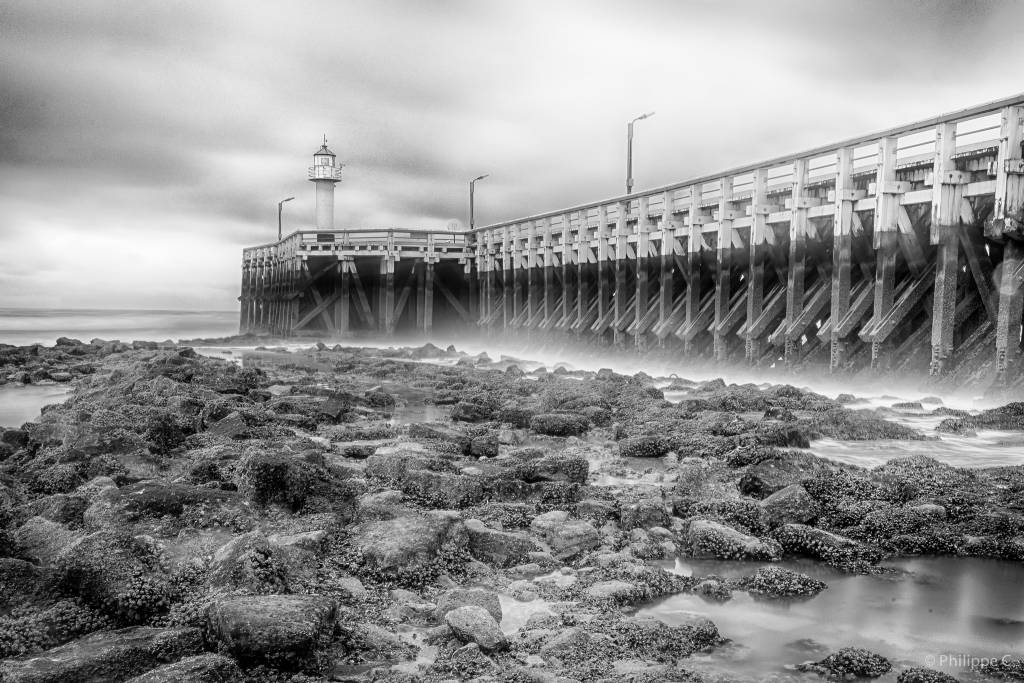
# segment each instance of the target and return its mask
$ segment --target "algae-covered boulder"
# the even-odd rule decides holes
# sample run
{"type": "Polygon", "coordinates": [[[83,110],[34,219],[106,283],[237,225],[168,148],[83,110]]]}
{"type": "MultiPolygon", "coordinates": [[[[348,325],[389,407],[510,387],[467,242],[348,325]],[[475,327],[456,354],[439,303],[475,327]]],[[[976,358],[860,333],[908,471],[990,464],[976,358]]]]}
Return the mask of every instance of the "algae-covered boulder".
{"type": "Polygon", "coordinates": [[[435,611],[435,618],[441,621],[448,612],[463,606],[472,605],[485,609],[499,624],[503,615],[498,595],[492,591],[480,588],[455,588],[447,591],[438,598],[435,611]]]}
{"type": "Polygon", "coordinates": [[[447,625],[458,639],[466,643],[475,643],[485,652],[491,652],[506,649],[508,645],[508,641],[494,617],[483,607],[468,605],[447,612],[444,618],[447,625]]]}
{"type": "Polygon", "coordinates": [[[239,683],[242,679],[242,673],[237,663],[231,658],[217,654],[208,653],[184,658],[180,661],[164,665],[131,679],[125,683],[239,683]]]}
{"type": "Polygon", "coordinates": [[[946,673],[932,669],[921,667],[914,667],[902,670],[897,678],[897,683],[959,683],[959,679],[946,673]]]}
{"type": "Polygon", "coordinates": [[[454,511],[432,511],[424,514],[409,514],[386,520],[365,522],[352,529],[351,542],[359,552],[366,568],[383,572],[417,572],[437,559],[444,546],[465,549],[468,542],[468,536],[463,522],[454,511]]]}
{"type": "Polygon", "coordinates": [[[784,451],[770,458],[749,466],[739,480],[739,489],[745,494],[760,498],[764,498],[787,487],[814,476],[818,473],[828,469],[828,464],[811,454],[797,451],[784,451]]]}
{"type": "Polygon", "coordinates": [[[482,480],[478,477],[421,469],[408,469],[400,481],[399,486],[406,495],[434,507],[457,508],[464,508],[481,501],[484,497],[484,486],[482,480]]]}
{"type": "Polygon", "coordinates": [[[196,628],[170,628],[132,627],[113,631],[103,631],[24,659],[11,659],[0,663],[0,680],[12,683],[107,683],[113,681],[123,681],[165,663],[174,661],[186,656],[199,654],[202,650],[203,640],[201,631],[196,628]]]}
{"type": "Polygon", "coordinates": [[[295,459],[287,454],[262,451],[256,451],[244,457],[239,464],[237,474],[239,490],[250,497],[256,503],[262,505],[277,503],[287,506],[293,510],[297,510],[301,508],[313,486],[313,476],[307,463],[295,459]]]}
{"type": "Polygon", "coordinates": [[[774,531],[773,536],[779,542],[786,553],[810,556],[840,567],[863,562],[874,563],[880,559],[880,554],[877,550],[852,539],[824,530],[800,524],[785,524],[774,531]]]}
{"type": "Polygon", "coordinates": [[[892,668],[892,664],[884,657],[862,648],[848,647],[840,650],[815,663],[798,665],[797,670],[815,672],[830,678],[841,680],[847,680],[853,678],[876,678],[888,673],[892,668]]]}
{"type": "Polygon", "coordinates": [[[59,584],[65,592],[79,596],[89,605],[101,611],[122,624],[139,624],[169,608],[173,592],[170,582],[152,545],[133,536],[124,528],[99,531],[81,538],[65,548],[55,561],[55,573],[59,584]]]}
{"type": "Polygon", "coordinates": [[[220,645],[233,656],[243,663],[267,663],[279,668],[296,669],[311,668],[316,651],[329,643],[333,635],[337,607],[331,598],[314,595],[261,595],[224,597],[210,605],[208,614],[209,630],[220,645]]]}
{"type": "Polygon", "coordinates": [[[671,443],[667,438],[656,435],[627,437],[619,441],[619,453],[621,457],[642,458],[659,458],[673,449],[671,443]]]}
{"type": "Polygon", "coordinates": [[[819,503],[799,484],[793,484],[775,492],[763,500],[761,505],[767,525],[773,527],[788,523],[806,523],[811,522],[819,516],[821,511],[819,503]]]}
{"type": "Polygon", "coordinates": [[[468,547],[470,552],[476,559],[497,567],[507,567],[519,564],[526,561],[530,552],[539,550],[539,546],[532,540],[521,535],[494,529],[487,527],[481,520],[472,519],[465,521],[465,526],[468,536],[468,547]]]}
{"type": "Polygon", "coordinates": [[[66,547],[80,536],[63,525],[36,515],[29,519],[15,531],[13,538],[14,545],[21,556],[43,565],[48,565],[58,556],[62,553],[66,547]]]}
{"type": "Polygon", "coordinates": [[[827,588],[827,584],[801,573],[779,567],[762,567],[752,576],[741,580],[741,586],[753,594],[775,598],[783,597],[812,596],[827,588]]]}
{"type": "Polygon", "coordinates": [[[668,525],[670,521],[670,515],[664,502],[659,499],[646,499],[623,504],[620,510],[620,526],[625,531],[637,528],[648,529],[652,527],[663,527],[668,525]]]}
{"type": "Polygon", "coordinates": [[[545,435],[562,437],[575,436],[585,433],[589,428],[589,421],[581,415],[574,413],[546,413],[533,416],[530,421],[530,430],[545,435]]]}
{"type": "Polygon", "coordinates": [[[278,547],[274,545],[259,531],[253,531],[233,538],[215,552],[210,565],[209,582],[212,587],[255,593],[274,593],[288,590],[288,569],[284,554],[278,547]]]}
{"type": "Polygon", "coordinates": [[[538,534],[551,549],[552,555],[559,559],[568,559],[584,552],[598,547],[600,543],[598,531],[587,521],[570,518],[568,512],[562,511],[552,511],[538,516],[530,523],[531,530],[538,534]]]}
{"type": "Polygon", "coordinates": [[[781,557],[781,549],[778,543],[772,540],[763,540],[743,533],[724,524],[710,520],[697,519],[690,522],[685,539],[686,546],[691,554],[697,557],[709,557],[720,559],[768,561],[778,561],[781,557]]]}

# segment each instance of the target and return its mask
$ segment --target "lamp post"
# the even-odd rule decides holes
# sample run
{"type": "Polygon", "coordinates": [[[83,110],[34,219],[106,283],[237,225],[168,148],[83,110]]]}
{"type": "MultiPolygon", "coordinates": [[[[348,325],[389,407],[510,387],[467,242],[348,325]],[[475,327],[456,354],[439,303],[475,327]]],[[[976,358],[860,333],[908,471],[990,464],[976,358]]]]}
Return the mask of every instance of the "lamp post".
{"type": "Polygon", "coordinates": [[[281,241],[282,237],[282,216],[283,204],[294,199],[294,197],[289,197],[278,202],[278,241],[281,241]]]}
{"type": "Polygon", "coordinates": [[[626,194],[632,194],[632,188],[634,183],[632,173],[632,158],[633,136],[634,123],[653,116],[655,112],[649,112],[635,118],[628,123],[627,134],[627,159],[626,182],[626,194]]]}
{"type": "Polygon", "coordinates": [[[475,206],[474,202],[475,184],[476,182],[489,176],[489,174],[483,174],[470,181],[469,186],[469,227],[471,231],[475,225],[475,206]]]}

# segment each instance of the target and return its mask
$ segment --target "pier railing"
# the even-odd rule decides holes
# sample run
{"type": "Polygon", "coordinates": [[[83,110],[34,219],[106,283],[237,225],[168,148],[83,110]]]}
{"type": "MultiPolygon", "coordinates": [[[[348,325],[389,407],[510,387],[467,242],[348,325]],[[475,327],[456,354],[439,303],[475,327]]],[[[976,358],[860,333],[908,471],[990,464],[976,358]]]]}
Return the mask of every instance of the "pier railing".
{"type": "Polygon", "coordinates": [[[302,230],[291,233],[278,241],[243,249],[243,261],[283,259],[306,255],[327,255],[335,253],[358,253],[371,256],[374,252],[410,253],[441,251],[461,254],[466,244],[465,234],[437,230],[393,229],[382,229],[318,230],[302,230]]]}
{"type": "MultiPolygon", "coordinates": [[[[852,149],[854,177],[875,176],[881,163],[880,146],[883,140],[896,139],[896,170],[932,167],[936,156],[936,131],[944,124],[954,124],[956,142],[954,158],[995,157],[1000,143],[1000,113],[1008,107],[1024,105],[1023,94],[912,123],[791,154],[629,194],[517,218],[477,228],[468,233],[470,247],[493,250],[502,243],[529,248],[545,233],[551,235],[550,241],[556,248],[572,232],[595,229],[602,215],[610,225],[616,223],[621,212],[632,225],[635,239],[637,216],[643,206],[647,217],[655,219],[663,216],[666,204],[671,204],[673,214],[686,215],[692,203],[698,208],[717,208],[723,197],[723,187],[730,203],[749,201],[754,193],[755,174],[763,176],[768,196],[789,195],[796,182],[798,164],[806,164],[805,187],[834,186],[839,170],[840,154],[852,149]]],[[[995,180],[969,188],[971,194],[991,194],[995,180]]],[[[596,240],[596,232],[587,236],[596,240]]]]}

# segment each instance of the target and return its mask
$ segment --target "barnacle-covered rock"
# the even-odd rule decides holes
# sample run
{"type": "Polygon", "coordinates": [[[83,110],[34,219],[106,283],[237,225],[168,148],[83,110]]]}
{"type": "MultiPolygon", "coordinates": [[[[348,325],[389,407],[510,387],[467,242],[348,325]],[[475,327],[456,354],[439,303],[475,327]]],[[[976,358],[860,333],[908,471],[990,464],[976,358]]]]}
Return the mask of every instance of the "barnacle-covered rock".
{"type": "Polygon", "coordinates": [[[813,522],[820,514],[820,504],[799,484],[793,484],[771,494],[761,502],[765,520],[769,527],[773,527],[788,523],[806,523],[813,522]]]}
{"type": "Polygon", "coordinates": [[[315,665],[314,657],[317,651],[329,643],[333,635],[336,605],[330,598],[314,595],[260,595],[225,597],[213,603],[208,611],[209,630],[221,647],[243,663],[268,663],[280,668],[295,669],[309,669],[315,665]]]}
{"type": "Polygon", "coordinates": [[[531,530],[538,534],[551,549],[552,554],[559,559],[568,559],[595,548],[600,544],[598,531],[587,521],[570,518],[569,513],[564,511],[552,511],[538,516],[530,523],[531,530]]]}
{"type": "Polygon", "coordinates": [[[457,638],[466,643],[472,642],[477,644],[483,652],[491,652],[506,649],[509,642],[494,618],[485,608],[474,605],[466,605],[447,612],[444,617],[445,622],[457,638]]]}
{"type": "Polygon", "coordinates": [[[536,433],[552,436],[575,436],[585,433],[589,428],[589,421],[584,416],[573,413],[547,413],[533,416],[530,420],[530,429],[536,433]]]}
{"type": "Polygon", "coordinates": [[[54,562],[57,579],[63,590],[80,597],[89,604],[122,624],[137,624],[165,611],[170,605],[174,593],[168,578],[152,545],[121,528],[95,532],[83,537],[66,547],[54,562]]]}
{"type": "Polygon", "coordinates": [[[166,664],[139,676],[130,679],[127,683],[177,683],[186,681],[190,683],[236,683],[242,680],[242,673],[236,662],[231,658],[217,654],[208,653],[184,658],[177,662],[166,664]]]}
{"type": "Polygon", "coordinates": [[[521,535],[489,528],[481,520],[470,519],[465,521],[465,526],[468,536],[468,547],[471,554],[476,558],[488,564],[499,567],[507,567],[522,563],[528,558],[529,553],[541,549],[534,541],[521,535]]]}
{"type": "Polygon", "coordinates": [[[83,683],[95,683],[123,680],[145,672],[160,664],[177,660],[185,656],[199,654],[202,649],[202,633],[197,628],[168,628],[132,627],[113,631],[100,632],[30,657],[0,662],[0,679],[14,683],[64,683],[68,681],[79,681],[83,683]]]}
{"type": "Polygon", "coordinates": [[[690,553],[697,557],[710,557],[721,559],[769,561],[778,561],[781,557],[781,549],[778,543],[772,539],[764,540],[743,533],[721,523],[709,520],[697,519],[690,522],[685,539],[685,546],[690,553]]]}
{"type": "Polygon", "coordinates": [[[435,618],[442,621],[445,615],[452,610],[463,606],[472,605],[483,608],[492,616],[495,621],[500,623],[503,615],[499,599],[496,593],[485,589],[477,588],[455,588],[447,591],[438,598],[435,611],[435,618]]]}
{"type": "Polygon", "coordinates": [[[932,669],[920,667],[915,667],[902,670],[897,678],[897,683],[959,683],[959,679],[946,673],[932,669]]]}
{"type": "Polygon", "coordinates": [[[383,572],[415,572],[437,558],[443,546],[450,544],[464,549],[469,541],[464,524],[455,512],[432,511],[425,514],[409,514],[386,520],[365,522],[358,525],[351,532],[352,543],[359,553],[365,569],[383,572]]]}
{"type": "Polygon", "coordinates": [[[833,679],[844,680],[851,678],[876,678],[889,672],[892,667],[891,663],[884,657],[862,648],[846,647],[817,662],[799,665],[797,670],[815,672],[833,679]]]}
{"type": "Polygon", "coordinates": [[[827,588],[827,584],[801,573],[779,567],[761,567],[753,576],[744,578],[739,582],[741,587],[754,594],[775,598],[783,597],[812,596],[827,588]]]}
{"type": "Polygon", "coordinates": [[[881,556],[877,550],[851,539],[828,531],[799,524],[786,524],[775,530],[772,535],[781,545],[785,552],[813,557],[840,567],[854,566],[860,563],[877,563],[881,556]]]}

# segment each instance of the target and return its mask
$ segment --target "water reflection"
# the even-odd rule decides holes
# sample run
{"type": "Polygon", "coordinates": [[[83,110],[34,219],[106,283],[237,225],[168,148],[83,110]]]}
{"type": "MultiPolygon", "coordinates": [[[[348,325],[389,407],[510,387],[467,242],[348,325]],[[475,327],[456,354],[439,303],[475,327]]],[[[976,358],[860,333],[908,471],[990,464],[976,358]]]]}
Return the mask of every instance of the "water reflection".
{"type": "MultiPolygon", "coordinates": [[[[724,636],[733,639],[737,645],[712,654],[698,662],[709,670],[754,676],[769,672],[786,673],[786,666],[813,659],[845,646],[859,646],[880,653],[899,665],[881,681],[895,680],[899,668],[907,666],[931,666],[966,678],[957,663],[942,665],[941,655],[960,654],[967,656],[992,657],[1018,653],[1024,644],[1024,564],[1004,561],[947,557],[901,559],[887,563],[896,572],[877,576],[850,576],[812,562],[787,562],[782,565],[829,583],[829,588],[809,600],[793,602],[757,600],[740,591],[726,604],[709,603],[694,595],[676,595],[639,610],[641,614],[655,616],[671,623],[681,623],[694,612],[711,618],[724,636]]],[[[749,574],[755,569],[748,563],[678,560],[666,564],[675,572],[736,577],[749,574]]]]}
{"type": "Polygon", "coordinates": [[[65,385],[8,385],[0,386],[0,426],[16,427],[39,418],[41,408],[47,405],[64,402],[71,389],[65,385]]]}

